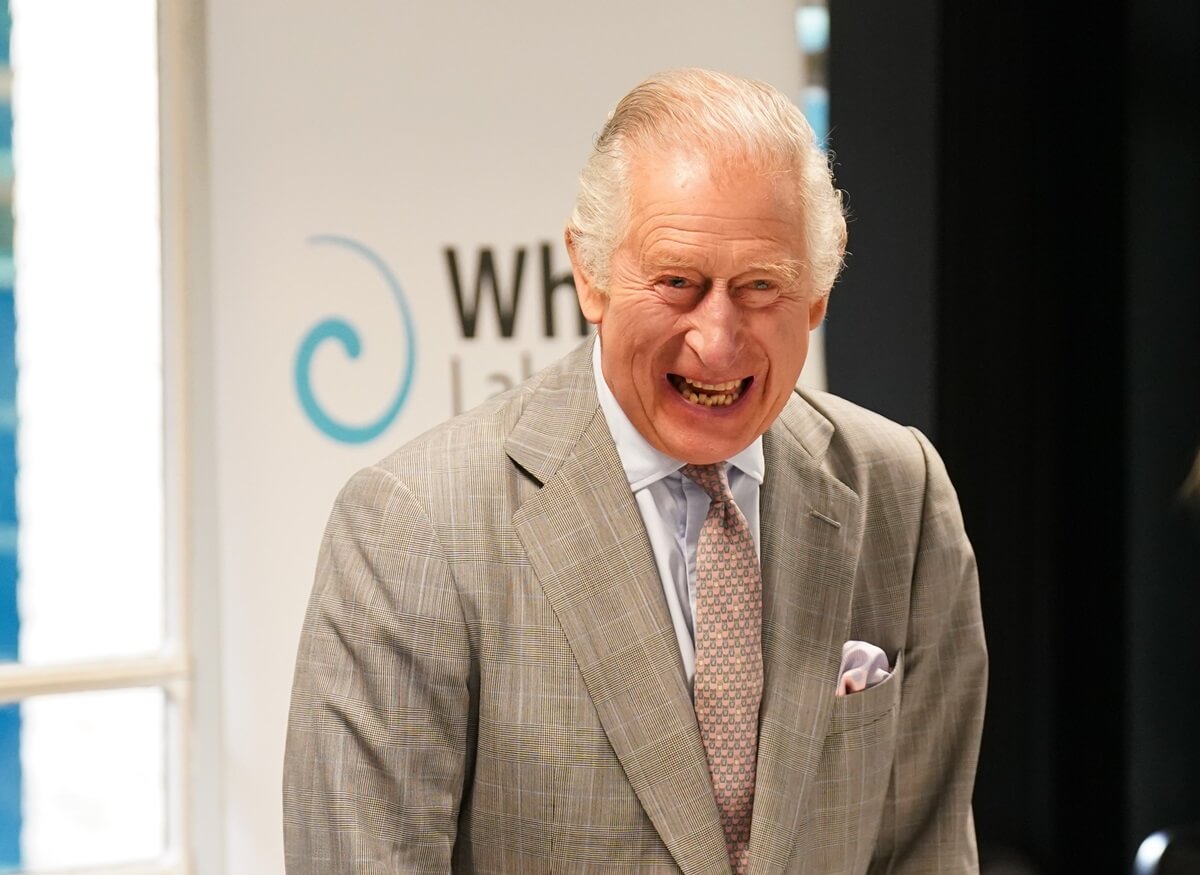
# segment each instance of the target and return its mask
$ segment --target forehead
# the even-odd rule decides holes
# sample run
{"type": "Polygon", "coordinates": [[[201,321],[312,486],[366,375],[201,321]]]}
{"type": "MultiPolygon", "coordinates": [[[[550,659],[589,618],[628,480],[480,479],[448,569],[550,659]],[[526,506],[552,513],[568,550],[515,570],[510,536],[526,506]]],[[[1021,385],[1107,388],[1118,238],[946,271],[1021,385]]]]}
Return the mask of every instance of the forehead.
{"type": "Polygon", "coordinates": [[[628,165],[630,195],[634,208],[641,201],[678,197],[710,196],[715,193],[727,196],[739,194],[748,205],[758,199],[769,201],[770,206],[793,207],[799,192],[799,165],[785,165],[756,158],[743,150],[714,148],[654,148],[646,146],[632,148],[628,165]]]}
{"type": "Polygon", "coordinates": [[[773,260],[803,258],[803,214],[799,202],[796,170],[766,169],[741,156],[676,151],[643,155],[629,166],[629,220],[625,242],[643,257],[658,261],[690,258],[699,253],[737,252],[750,259],[773,260]]]}

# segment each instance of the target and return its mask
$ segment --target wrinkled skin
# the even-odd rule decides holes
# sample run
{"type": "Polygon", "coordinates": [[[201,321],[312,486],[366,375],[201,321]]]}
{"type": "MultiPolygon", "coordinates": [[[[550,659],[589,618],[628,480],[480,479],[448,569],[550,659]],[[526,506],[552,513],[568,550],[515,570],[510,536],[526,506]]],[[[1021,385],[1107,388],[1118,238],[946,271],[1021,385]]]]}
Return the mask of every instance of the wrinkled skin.
{"type": "Polygon", "coordinates": [[[794,388],[808,353],[809,333],[823,320],[827,298],[813,291],[804,266],[803,215],[796,198],[794,177],[785,173],[767,174],[743,162],[714,162],[689,152],[642,157],[631,162],[631,210],[625,237],[612,256],[608,289],[599,289],[582,270],[568,234],[568,242],[580,304],[587,319],[599,327],[604,377],[628,418],[653,447],[681,461],[700,465],[730,458],[755,440],[777,417],[794,388]]]}

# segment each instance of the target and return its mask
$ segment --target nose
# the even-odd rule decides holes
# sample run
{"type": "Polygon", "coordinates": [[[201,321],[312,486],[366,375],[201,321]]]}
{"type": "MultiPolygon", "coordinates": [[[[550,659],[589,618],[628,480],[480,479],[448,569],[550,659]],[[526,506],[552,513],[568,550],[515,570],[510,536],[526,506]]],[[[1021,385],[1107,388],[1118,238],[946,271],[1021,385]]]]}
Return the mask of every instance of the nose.
{"type": "Polygon", "coordinates": [[[714,377],[729,377],[736,376],[728,372],[736,361],[741,350],[740,312],[738,307],[725,289],[711,288],[701,298],[690,314],[690,326],[685,336],[688,345],[714,377]]]}

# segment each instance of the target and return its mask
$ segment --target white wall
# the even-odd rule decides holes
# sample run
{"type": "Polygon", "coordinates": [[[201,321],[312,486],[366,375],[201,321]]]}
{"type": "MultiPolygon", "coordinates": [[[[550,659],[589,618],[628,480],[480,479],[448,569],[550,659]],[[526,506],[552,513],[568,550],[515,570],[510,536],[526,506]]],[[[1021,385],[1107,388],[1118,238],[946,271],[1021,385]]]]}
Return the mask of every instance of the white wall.
{"type": "Polygon", "coordinates": [[[614,101],[654,70],[683,65],[709,66],[764,79],[798,96],[800,64],[793,33],[793,0],[732,3],[727,0],[611,0],[603,4],[524,2],[407,3],[396,0],[208,0],[206,37],[210,181],[211,346],[194,350],[193,366],[211,369],[216,530],[199,540],[220,545],[211,579],[193,580],[193,587],[218,587],[220,611],[211,640],[219,645],[222,794],[226,873],[265,875],[282,871],[279,789],[287,704],[295,648],[322,527],[335,493],[351,472],[453,412],[455,391],[468,406],[503,385],[492,373],[520,376],[523,355],[537,368],[578,341],[567,329],[568,292],[559,293],[559,335],[551,342],[541,338],[540,242],[553,243],[556,273],[568,269],[560,241],[580,165],[614,101]],[[363,357],[351,362],[331,340],[318,347],[310,372],[316,397],[332,417],[362,423],[380,415],[398,389],[407,351],[401,315],[380,272],[353,247],[308,242],[319,234],[345,236],[375,252],[395,275],[411,309],[417,340],[416,368],[404,407],[377,439],[358,445],[339,443],[315,428],[298,401],[294,370],[298,348],[317,322],[338,314],[363,335],[363,357]],[[483,306],[477,339],[462,338],[441,249],[456,246],[468,279],[474,275],[476,247],[495,246],[506,286],[515,246],[529,248],[515,339],[499,339],[491,304],[483,306]],[[455,357],[463,375],[456,390],[452,374],[455,357]]]}

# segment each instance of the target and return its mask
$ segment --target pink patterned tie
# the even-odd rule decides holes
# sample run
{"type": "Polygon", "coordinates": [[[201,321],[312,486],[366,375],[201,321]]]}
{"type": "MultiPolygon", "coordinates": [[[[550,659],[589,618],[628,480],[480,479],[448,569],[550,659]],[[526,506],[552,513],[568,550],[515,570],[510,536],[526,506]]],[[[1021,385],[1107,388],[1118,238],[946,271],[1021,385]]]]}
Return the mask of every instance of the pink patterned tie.
{"type": "Polygon", "coordinates": [[[724,462],[705,465],[686,465],[681,472],[706,491],[712,501],[700,532],[696,555],[695,664],[694,703],[733,871],[737,875],[747,871],[755,784],[759,708],[763,685],[761,638],[762,609],[760,568],[752,534],[730,491],[724,462]]]}

